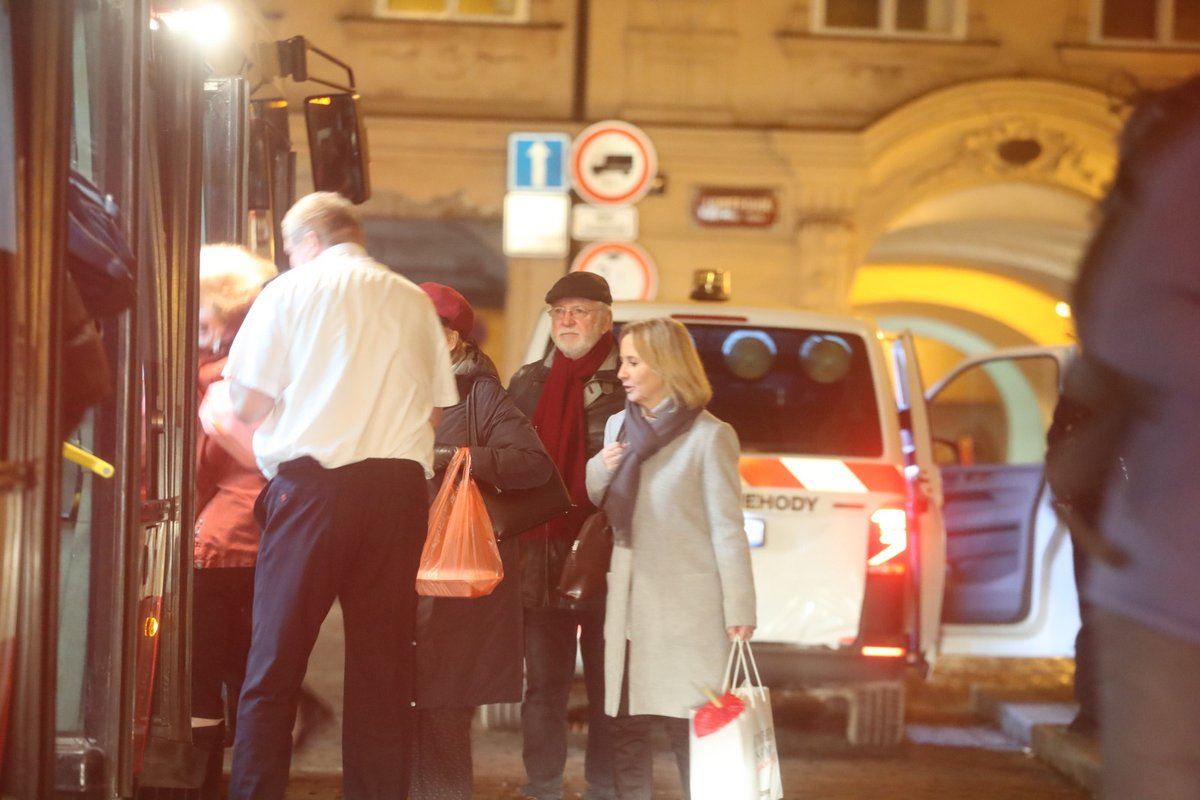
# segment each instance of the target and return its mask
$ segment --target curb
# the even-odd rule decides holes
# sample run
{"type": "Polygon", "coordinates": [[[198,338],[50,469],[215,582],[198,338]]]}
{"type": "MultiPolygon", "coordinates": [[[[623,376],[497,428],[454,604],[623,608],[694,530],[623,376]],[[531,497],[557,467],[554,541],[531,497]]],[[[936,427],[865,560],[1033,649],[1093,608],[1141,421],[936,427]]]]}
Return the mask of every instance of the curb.
{"type": "Polygon", "coordinates": [[[1009,736],[1029,748],[1036,757],[1054,768],[1095,797],[1099,797],[1101,768],[1102,764],[1098,741],[1095,737],[1069,732],[1066,727],[1078,708],[1072,703],[1036,701],[1026,698],[1000,695],[974,686],[971,691],[971,705],[976,714],[993,722],[1009,736]]]}

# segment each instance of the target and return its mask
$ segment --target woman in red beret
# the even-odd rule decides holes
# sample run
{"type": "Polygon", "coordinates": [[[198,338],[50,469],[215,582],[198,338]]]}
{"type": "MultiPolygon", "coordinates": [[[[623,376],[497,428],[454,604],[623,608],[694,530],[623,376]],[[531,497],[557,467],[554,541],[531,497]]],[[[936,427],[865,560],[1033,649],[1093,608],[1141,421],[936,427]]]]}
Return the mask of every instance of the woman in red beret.
{"type": "MultiPolygon", "coordinates": [[[[416,693],[418,728],[415,738],[411,800],[470,800],[472,793],[471,724],[477,705],[522,701],[523,651],[518,543],[513,536],[498,543],[505,576],[491,594],[478,598],[420,597],[417,610],[416,693]]],[[[479,441],[470,450],[472,477],[503,490],[533,488],[546,482],[554,468],[529,420],[514,406],[501,385],[495,365],[473,342],[474,310],[459,292],[443,284],[425,283],[420,285],[431,298],[444,328],[458,385],[460,403],[444,410],[435,434],[435,482],[439,484],[456,449],[469,444],[468,397],[479,441]]]]}

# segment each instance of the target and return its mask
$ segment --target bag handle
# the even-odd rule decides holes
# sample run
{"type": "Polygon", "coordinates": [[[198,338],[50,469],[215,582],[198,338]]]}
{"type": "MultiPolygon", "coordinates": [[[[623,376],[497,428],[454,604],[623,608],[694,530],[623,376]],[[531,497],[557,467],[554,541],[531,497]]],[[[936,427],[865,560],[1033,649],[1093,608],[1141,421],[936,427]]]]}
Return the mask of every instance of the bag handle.
{"type": "Polygon", "coordinates": [[[729,654],[721,685],[721,690],[722,694],[732,691],[733,685],[731,681],[737,677],[734,671],[735,659],[738,652],[737,643],[735,640],[731,645],[729,654]]]}
{"type": "MultiPolygon", "coordinates": [[[[747,640],[739,640],[744,659],[743,668],[747,662],[753,672],[753,679],[750,683],[751,687],[764,694],[766,689],[764,685],[755,660],[750,642],[747,640]]],[[[750,673],[746,672],[748,681],[750,677],[750,673]]]]}
{"type": "Polygon", "coordinates": [[[443,482],[456,482],[462,485],[470,476],[470,452],[468,448],[458,448],[451,460],[447,468],[443,482]]]}
{"type": "Polygon", "coordinates": [[[745,640],[734,640],[731,644],[730,653],[726,668],[723,684],[723,692],[731,691],[740,684],[758,693],[765,694],[765,689],[749,642],[745,640]]]}

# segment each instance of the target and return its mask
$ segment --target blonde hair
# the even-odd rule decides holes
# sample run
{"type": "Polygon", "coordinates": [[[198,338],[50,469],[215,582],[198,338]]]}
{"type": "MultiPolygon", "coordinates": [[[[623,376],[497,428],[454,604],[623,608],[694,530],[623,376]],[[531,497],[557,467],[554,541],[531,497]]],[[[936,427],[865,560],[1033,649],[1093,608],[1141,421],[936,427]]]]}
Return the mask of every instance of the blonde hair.
{"type": "Polygon", "coordinates": [[[265,283],[278,274],[274,264],[252,253],[242,246],[230,244],[203,245],[200,254],[200,269],[199,292],[200,304],[209,308],[223,321],[247,310],[265,283]]]}
{"type": "Polygon", "coordinates": [[[654,318],[627,322],[621,329],[621,339],[631,337],[639,357],[653,370],[661,376],[671,397],[680,405],[689,409],[700,409],[705,407],[712,398],[712,390],[691,337],[686,327],[678,321],[667,318],[654,318]]]}
{"type": "Polygon", "coordinates": [[[281,223],[281,228],[284,240],[290,247],[298,243],[308,231],[315,233],[322,247],[326,248],[337,244],[349,242],[361,243],[363,239],[362,225],[351,202],[340,194],[333,192],[314,192],[298,199],[285,215],[281,223]]]}

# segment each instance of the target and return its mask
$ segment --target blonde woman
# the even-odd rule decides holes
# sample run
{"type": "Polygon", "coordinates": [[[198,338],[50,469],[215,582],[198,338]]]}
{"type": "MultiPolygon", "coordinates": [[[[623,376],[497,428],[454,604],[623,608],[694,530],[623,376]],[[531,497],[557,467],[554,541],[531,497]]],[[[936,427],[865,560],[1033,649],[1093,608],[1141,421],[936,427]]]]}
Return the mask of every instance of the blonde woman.
{"type": "MultiPolygon", "coordinates": [[[[200,429],[198,433],[194,538],[192,718],[194,743],[210,752],[202,798],[217,798],[226,737],[224,724],[227,714],[223,694],[237,700],[249,646],[255,567],[261,534],[252,514],[255,500],[267,481],[255,467],[245,465],[200,429]]],[[[263,285],[277,274],[275,266],[237,245],[208,245],[201,249],[199,291],[199,395],[202,399],[210,384],[220,379],[230,345],[250,307],[263,285]]]]}
{"type": "Polygon", "coordinates": [[[684,798],[689,797],[688,712],[704,700],[697,687],[719,687],[731,639],[749,639],[755,627],[755,594],[740,502],[739,445],[733,429],[704,409],[713,394],[689,334],[682,324],[666,318],[630,322],[621,330],[619,377],[626,395],[625,409],[607,421],[604,449],[587,463],[587,485],[590,498],[606,510],[614,530],[614,546],[608,581],[605,636],[606,713],[614,718],[614,762],[619,800],[647,800],[652,796],[651,727],[660,722],[666,729],[678,762],[684,798]]]}

